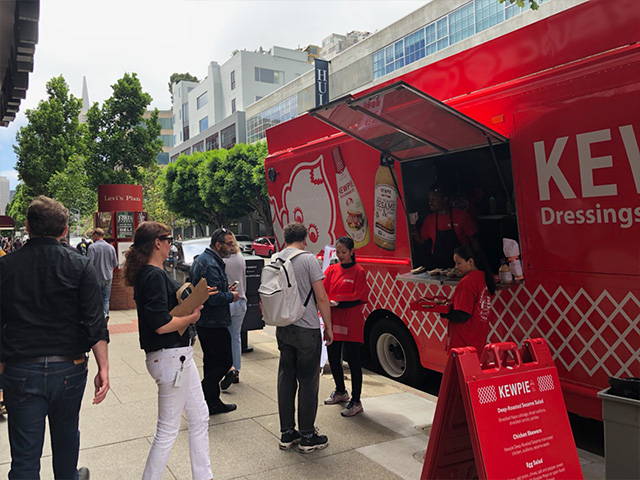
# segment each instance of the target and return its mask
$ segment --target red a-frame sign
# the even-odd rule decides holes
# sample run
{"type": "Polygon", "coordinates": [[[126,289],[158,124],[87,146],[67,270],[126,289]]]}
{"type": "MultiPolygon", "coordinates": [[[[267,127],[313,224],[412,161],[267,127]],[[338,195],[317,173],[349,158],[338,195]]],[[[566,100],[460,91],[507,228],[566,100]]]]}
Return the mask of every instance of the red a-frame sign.
{"type": "Polygon", "coordinates": [[[471,347],[452,349],[445,371],[425,459],[421,480],[450,479],[578,480],[583,478],[556,369],[544,339],[532,339],[525,342],[521,351],[512,342],[486,345],[479,359],[475,349],[471,347]]]}

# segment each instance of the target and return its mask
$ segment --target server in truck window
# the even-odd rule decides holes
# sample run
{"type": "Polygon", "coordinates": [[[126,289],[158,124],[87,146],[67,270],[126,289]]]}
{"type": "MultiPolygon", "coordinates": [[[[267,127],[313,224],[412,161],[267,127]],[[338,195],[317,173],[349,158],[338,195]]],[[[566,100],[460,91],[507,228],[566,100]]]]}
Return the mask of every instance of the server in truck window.
{"type": "Polygon", "coordinates": [[[481,252],[474,251],[470,246],[466,245],[456,249],[453,257],[457,270],[463,275],[454,292],[450,311],[440,315],[448,320],[448,336],[447,349],[470,346],[475,347],[477,351],[481,352],[486,342],[489,331],[490,323],[491,298],[495,294],[496,286],[493,275],[486,265],[481,252]]]}
{"type": "Polygon", "coordinates": [[[417,235],[414,235],[416,242],[422,245],[424,258],[423,264],[427,269],[448,268],[452,266],[452,259],[454,251],[458,246],[473,244],[477,229],[476,223],[467,211],[452,207],[448,193],[442,187],[436,186],[431,189],[428,195],[428,204],[430,212],[426,217],[417,231],[417,235]]]}

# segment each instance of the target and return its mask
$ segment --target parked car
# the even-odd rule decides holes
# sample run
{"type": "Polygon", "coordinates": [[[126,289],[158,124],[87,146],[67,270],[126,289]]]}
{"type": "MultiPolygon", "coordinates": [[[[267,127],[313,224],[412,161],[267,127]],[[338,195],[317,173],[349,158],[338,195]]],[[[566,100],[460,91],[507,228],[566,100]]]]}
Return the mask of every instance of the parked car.
{"type": "Polygon", "coordinates": [[[196,256],[202,253],[210,244],[210,237],[205,238],[193,239],[174,243],[169,254],[169,258],[164,263],[165,269],[173,279],[182,284],[187,281],[193,260],[196,256]]]}
{"type": "Polygon", "coordinates": [[[252,245],[253,241],[251,239],[248,235],[238,234],[239,235],[235,235],[237,241],[240,246],[242,253],[250,253],[252,250],[252,245]]]}
{"type": "Polygon", "coordinates": [[[259,237],[254,240],[252,244],[252,252],[253,254],[265,257],[271,257],[277,250],[275,239],[274,237],[269,236],[267,237],[259,237]]]}

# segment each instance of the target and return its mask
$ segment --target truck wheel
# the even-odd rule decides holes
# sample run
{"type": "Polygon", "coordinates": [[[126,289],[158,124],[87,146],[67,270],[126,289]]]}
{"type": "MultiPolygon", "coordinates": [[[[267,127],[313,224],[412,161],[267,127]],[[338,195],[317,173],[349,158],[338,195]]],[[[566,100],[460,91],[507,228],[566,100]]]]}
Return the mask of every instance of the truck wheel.
{"type": "Polygon", "coordinates": [[[398,323],[384,318],[373,326],[369,339],[369,351],[374,364],[379,367],[388,376],[402,383],[415,385],[421,381],[423,370],[420,364],[416,346],[409,332],[398,323]]]}

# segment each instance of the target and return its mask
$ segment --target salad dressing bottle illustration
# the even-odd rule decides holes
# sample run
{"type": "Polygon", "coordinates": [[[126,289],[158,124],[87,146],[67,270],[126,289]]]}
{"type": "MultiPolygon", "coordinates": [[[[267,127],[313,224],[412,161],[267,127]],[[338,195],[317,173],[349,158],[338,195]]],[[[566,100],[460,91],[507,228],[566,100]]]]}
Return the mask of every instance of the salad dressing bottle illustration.
{"type": "Polygon", "coordinates": [[[336,172],[336,180],[337,184],[340,209],[344,227],[348,234],[353,240],[356,248],[361,248],[369,243],[369,231],[367,217],[359,194],[341,155],[339,148],[334,148],[332,154],[336,172]]]}
{"type": "Polygon", "coordinates": [[[391,167],[386,164],[384,157],[381,157],[381,162],[376,173],[375,179],[374,216],[374,224],[373,233],[375,243],[380,247],[387,250],[395,250],[396,238],[396,217],[398,194],[392,174],[391,167]]]}

